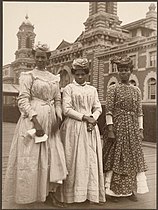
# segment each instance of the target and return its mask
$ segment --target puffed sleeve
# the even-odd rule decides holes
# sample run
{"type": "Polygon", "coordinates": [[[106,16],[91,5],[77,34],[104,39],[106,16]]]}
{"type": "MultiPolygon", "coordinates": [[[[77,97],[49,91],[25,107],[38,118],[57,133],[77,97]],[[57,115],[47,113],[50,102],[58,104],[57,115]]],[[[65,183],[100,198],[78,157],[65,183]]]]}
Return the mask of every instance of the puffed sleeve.
{"type": "Polygon", "coordinates": [[[18,106],[20,111],[22,115],[28,117],[31,121],[32,119],[32,117],[37,115],[37,114],[32,108],[30,103],[31,97],[31,89],[33,78],[32,80],[32,75],[28,73],[22,72],[19,79],[20,88],[20,92],[18,98],[18,106]]]}
{"type": "Polygon", "coordinates": [[[63,111],[64,115],[77,120],[82,121],[83,116],[84,115],[80,113],[75,110],[74,109],[73,105],[72,104],[71,89],[71,88],[69,85],[67,86],[63,89],[63,105],[62,103],[63,111]]]}
{"type": "Polygon", "coordinates": [[[54,99],[55,103],[55,108],[57,111],[58,112],[62,113],[61,104],[61,94],[59,86],[59,82],[56,83],[57,87],[56,92],[54,99]]]}
{"type": "Polygon", "coordinates": [[[92,113],[93,111],[92,115],[95,120],[97,120],[100,115],[101,115],[102,111],[101,103],[100,102],[98,96],[97,90],[95,88],[94,95],[94,102],[92,110],[92,113]]]}

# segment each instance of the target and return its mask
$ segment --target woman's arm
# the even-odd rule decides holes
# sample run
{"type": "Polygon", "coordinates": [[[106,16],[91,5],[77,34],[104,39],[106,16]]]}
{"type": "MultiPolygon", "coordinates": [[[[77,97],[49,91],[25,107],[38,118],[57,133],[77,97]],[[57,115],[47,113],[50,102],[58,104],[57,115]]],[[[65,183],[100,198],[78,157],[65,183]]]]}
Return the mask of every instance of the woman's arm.
{"type": "Polygon", "coordinates": [[[44,135],[44,132],[36,117],[37,115],[36,111],[33,109],[30,103],[31,97],[31,90],[33,79],[31,74],[25,73],[21,73],[19,80],[20,88],[20,92],[18,98],[18,106],[20,111],[24,117],[28,117],[34,124],[34,126],[36,130],[36,134],[37,136],[41,136],[44,135]]]}
{"type": "Polygon", "coordinates": [[[137,88],[138,92],[137,91],[138,95],[137,93],[138,97],[138,107],[137,111],[138,117],[138,122],[140,134],[141,139],[144,139],[143,130],[143,117],[142,102],[142,96],[141,92],[139,88],[137,88]]]}
{"type": "Polygon", "coordinates": [[[108,137],[112,139],[116,138],[115,137],[113,127],[113,112],[115,104],[114,105],[115,101],[115,87],[116,89],[115,85],[113,85],[109,87],[107,91],[106,102],[106,123],[108,127],[108,137]]]}
{"type": "Polygon", "coordinates": [[[95,88],[94,97],[94,102],[92,110],[92,113],[93,111],[92,115],[95,120],[97,120],[100,115],[101,115],[102,111],[101,103],[100,102],[98,96],[97,90],[95,88]]]}
{"type": "Polygon", "coordinates": [[[71,88],[70,86],[66,86],[63,91],[63,102],[62,106],[64,115],[77,120],[82,121],[82,119],[84,115],[75,110],[74,109],[72,103],[71,88]]]}
{"type": "Polygon", "coordinates": [[[32,108],[30,103],[31,97],[31,88],[33,80],[32,81],[32,76],[31,74],[22,72],[19,79],[20,91],[18,98],[18,105],[19,109],[22,114],[23,115],[29,117],[29,118],[31,121],[33,116],[37,116],[37,114],[33,108],[32,108]]]}
{"type": "Polygon", "coordinates": [[[57,87],[55,97],[54,96],[55,106],[56,114],[60,121],[62,121],[62,115],[61,100],[61,93],[59,88],[59,84],[57,81],[57,87]]]}
{"type": "Polygon", "coordinates": [[[138,92],[137,91],[138,101],[138,106],[137,110],[138,118],[139,128],[142,129],[143,129],[143,117],[142,102],[142,96],[141,92],[139,88],[137,88],[138,92]]]}

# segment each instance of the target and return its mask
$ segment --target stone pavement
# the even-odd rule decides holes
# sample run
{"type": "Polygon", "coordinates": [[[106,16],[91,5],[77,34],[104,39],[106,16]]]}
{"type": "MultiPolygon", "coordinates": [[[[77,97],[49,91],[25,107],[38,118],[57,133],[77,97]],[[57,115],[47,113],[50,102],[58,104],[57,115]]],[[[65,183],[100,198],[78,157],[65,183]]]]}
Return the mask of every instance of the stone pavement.
{"type": "MultiPolygon", "coordinates": [[[[143,148],[147,165],[148,165],[147,178],[149,189],[150,192],[143,195],[138,195],[139,202],[133,202],[129,200],[126,198],[120,198],[119,202],[117,203],[112,203],[111,201],[107,201],[103,206],[93,205],[89,204],[86,202],[80,204],[76,204],[70,205],[66,208],[64,209],[118,209],[156,209],[156,193],[157,189],[156,182],[156,144],[154,143],[144,142],[143,144],[143,148]]],[[[2,190],[3,188],[4,178],[7,165],[9,151],[14,131],[16,124],[12,123],[3,123],[2,132],[2,185],[2,190]]],[[[2,209],[56,209],[56,207],[51,206],[50,202],[44,203],[34,203],[26,205],[20,205],[13,203],[6,203],[2,201],[2,209]]],[[[3,198],[3,194],[2,192],[2,196],[3,198]]]]}

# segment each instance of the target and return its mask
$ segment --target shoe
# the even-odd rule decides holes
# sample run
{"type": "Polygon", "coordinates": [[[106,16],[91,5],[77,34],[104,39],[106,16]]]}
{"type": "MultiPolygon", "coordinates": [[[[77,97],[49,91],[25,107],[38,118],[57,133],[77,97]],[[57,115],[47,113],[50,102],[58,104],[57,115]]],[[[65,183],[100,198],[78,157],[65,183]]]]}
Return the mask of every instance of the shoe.
{"type": "Polygon", "coordinates": [[[120,201],[119,200],[117,197],[113,196],[108,196],[108,199],[112,202],[116,203],[120,201]]]}
{"type": "Polygon", "coordinates": [[[102,206],[106,203],[104,202],[99,202],[98,205],[100,206],[102,206]]]}
{"type": "Polygon", "coordinates": [[[137,202],[138,201],[137,197],[133,192],[131,196],[128,196],[128,199],[134,202],[137,202]]]}
{"type": "Polygon", "coordinates": [[[88,203],[91,205],[97,205],[101,206],[105,204],[104,202],[98,202],[100,203],[89,201],[88,199],[88,203]]]}
{"type": "Polygon", "coordinates": [[[57,200],[54,194],[54,193],[51,192],[49,195],[50,195],[51,204],[56,207],[61,208],[65,208],[66,206],[66,204],[65,203],[61,203],[61,202],[57,200]]]}

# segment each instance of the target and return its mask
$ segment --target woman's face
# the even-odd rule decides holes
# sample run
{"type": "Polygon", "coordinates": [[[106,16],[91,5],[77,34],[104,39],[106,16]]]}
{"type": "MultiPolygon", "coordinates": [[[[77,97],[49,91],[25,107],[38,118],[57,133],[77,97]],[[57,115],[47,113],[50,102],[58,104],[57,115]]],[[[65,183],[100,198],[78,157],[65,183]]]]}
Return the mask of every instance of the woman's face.
{"type": "Polygon", "coordinates": [[[44,69],[45,69],[47,59],[46,54],[45,52],[41,51],[37,51],[35,54],[35,60],[37,68],[41,70],[44,69]]]}
{"type": "Polygon", "coordinates": [[[78,69],[77,71],[76,69],[74,76],[75,80],[78,84],[82,84],[86,81],[87,77],[87,75],[84,70],[80,69],[78,69]]]}
{"type": "Polygon", "coordinates": [[[124,82],[130,81],[129,80],[129,78],[131,74],[130,68],[124,67],[120,67],[118,71],[119,76],[121,81],[124,82]]]}

